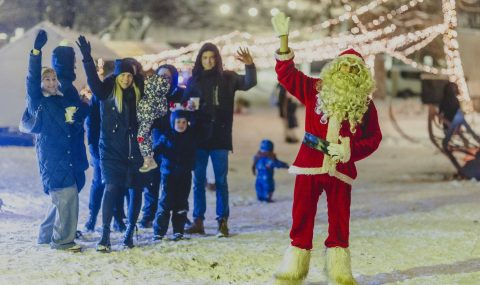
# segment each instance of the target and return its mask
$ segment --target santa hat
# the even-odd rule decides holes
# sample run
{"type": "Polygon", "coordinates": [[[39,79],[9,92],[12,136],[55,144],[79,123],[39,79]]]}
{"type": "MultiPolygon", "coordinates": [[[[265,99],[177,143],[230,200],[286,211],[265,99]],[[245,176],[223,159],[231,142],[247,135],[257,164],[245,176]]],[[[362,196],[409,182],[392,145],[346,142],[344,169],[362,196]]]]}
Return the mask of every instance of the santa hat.
{"type": "Polygon", "coordinates": [[[353,48],[349,48],[351,49],[348,49],[340,53],[339,56],[354,56],[359,57],[363,62],[364,60],[364,59],[362,55],[354,49],[353,48]]]}

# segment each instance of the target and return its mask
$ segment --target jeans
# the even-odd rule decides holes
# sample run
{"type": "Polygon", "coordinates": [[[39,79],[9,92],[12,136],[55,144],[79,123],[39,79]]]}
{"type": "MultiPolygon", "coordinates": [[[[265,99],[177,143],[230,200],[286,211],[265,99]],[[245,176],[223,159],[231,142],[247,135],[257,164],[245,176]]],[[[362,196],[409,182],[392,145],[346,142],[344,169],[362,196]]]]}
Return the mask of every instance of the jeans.
{"type": "Polygon", "coordinates": [[[194,203],[193,218],[205,220],[206,204],[206,195],[205,191],[206,175],[206,170],[209,156],[211,158],[215,175],[216,195],[216,212],[217,220],[229,217],[229,209],[228,186],[227,180],[228,168],[228,150],[215,150],[197,149],[193,183],[194,183],[193,192],[194,190],[194,203]]]}
{"type": "Polygon", "coordinates": [[[100,165],[98,160],[92,158],[92,162],[91,163],[93,167],[93,176],[90,190],[89,201],[89,207],[90,215],[95,221],[101,207],[101,203],[105,186],[106,185],[102,183],[102,179],[100,165]]]}
{"type": "MultiPolygon", "coordinates": [[[[102,221],[104,229],[109,227],[114,213],[114,208],[119,206],[119,200],[123,201],[125,194],[125,188],[116,185],[110,184],[106,184],[105,192],[103,197],[102,214],[102,221]]],[[[135,225],[137,221],[141,207],[142,198],[142,194],[141,189],[136,189],[132,188],[128,190],[128,212],[127,217],[130,225],[135,225]]]]}
{"type": "Polygon", "coordinates": [[[74,241],[77,227],[79,209],[78,190],[75,184],[69,187],[49,190],[49,195],[51,198],[52,204],[50,205],[44,220],[40,226],[38,241],[39,244],[50,244],[51,248],[56,249],[66,249],[75,245],[74,241]]]}
{"type": "Polygon", "coordinates": [[[150,222],[154,220],[157,209],[158,199],[159,199],[160,181],[160,170],[156,169],[151,172],[151,181],[144,190],[144,206],[142,209],[143,214],[142,221],[145,222],[150,222]]]}

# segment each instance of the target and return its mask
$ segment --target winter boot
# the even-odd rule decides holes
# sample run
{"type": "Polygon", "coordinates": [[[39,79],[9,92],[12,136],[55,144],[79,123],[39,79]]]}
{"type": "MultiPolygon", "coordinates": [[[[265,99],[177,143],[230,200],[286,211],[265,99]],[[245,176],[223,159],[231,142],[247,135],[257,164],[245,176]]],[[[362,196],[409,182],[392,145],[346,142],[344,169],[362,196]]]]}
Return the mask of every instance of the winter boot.
{"type": "Polygon", "coordinates": [[[129,224],[126,231],[125,230],[125,234],[123,242],[124,247],[131,248],[135,247],[134,246],[133,239],[133,235],[136,228],[136,226],[131,224],[129,224]]]}
{"type": "Polygon", "coordinates": [[[107,253],[111,251],[110,234],[110,227],[108,226],[103,226],[102,231],[102,236],[100,241],[97,245],[96,247],[96,251],[104,253],[107,253]]]}
{"type": "Polygon", "coordinates": [[[118,219],[115,217],[113,224],[113,229],[114,231],[122,233],[126,231],[127,227],[122,219],[118,219]]]}
{"type": "Polygon", "coordinates": [[[216,236],[219,237],[227,237],[229,236],[229,232],[227,220],[226,218],[222,218],[218,220],[218,228],[216,236]]]}
{"type": "Polygon", "coordinates": [[[150,171],[158,167],[158,165],[157,164],[152,156],[145,156],[144,158],[144,162],[142,166],[139,170],[140,172],[145,173],[150,171]]]}
{"type": "Polygon", "coordinates": [[[352,274],[351,265],[351,260],[349,248],[333,247],[326,249],[326,263],[325,268],[326,274],[330,284],[337,285],[358,285],[354,278],[352,274]]]}
{"type": "Polygon", "coordinates": [[[94,232],[95,228],[96,220],[96,216],[95,218],[91,215],[89,215],[89,217],[86,223],[85,222],[84,231],[87,232],[94,232]]]}
{"type": "Polygon", "coordinates": [[[192,234],[205,234],[204,226],[203,221],[202,219],[195,219],[191,226],[186,228],[185,231],[185,233],[192,234]]]}
{"type": "Polygon", "coordinates": [[[303,249],[293,246],[289,246],[285,253],[281,264],[274,275],[275,279],[275,284],[279,285],[282,284],[296,285],[300,285],[306,277],[309,271],[310,255],[311,254],[310,250],[303,249]]]}

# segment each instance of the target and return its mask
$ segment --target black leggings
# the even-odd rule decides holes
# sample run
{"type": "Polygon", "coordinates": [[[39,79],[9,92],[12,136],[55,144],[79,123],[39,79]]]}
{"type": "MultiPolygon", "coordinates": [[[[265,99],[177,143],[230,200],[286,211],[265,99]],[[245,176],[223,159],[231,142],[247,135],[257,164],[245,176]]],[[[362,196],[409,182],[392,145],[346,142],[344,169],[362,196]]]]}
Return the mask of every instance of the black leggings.
{"type": "MultiPolygon", "coordinates": [[[[120,197],[122,197],[122,208],[123,206],[123,199],[125,188],[112,184],[106,184],[105,191],[103,196],[102,213],[102,221],[104,227],[109,227],[113,216],[114,209],[119,200],[120,197]]],[[[129,188],[128,213],[127,217],[129,225],[135,225],[137,221],[140,212],[142,201],[142,189],[129,188]]]]}

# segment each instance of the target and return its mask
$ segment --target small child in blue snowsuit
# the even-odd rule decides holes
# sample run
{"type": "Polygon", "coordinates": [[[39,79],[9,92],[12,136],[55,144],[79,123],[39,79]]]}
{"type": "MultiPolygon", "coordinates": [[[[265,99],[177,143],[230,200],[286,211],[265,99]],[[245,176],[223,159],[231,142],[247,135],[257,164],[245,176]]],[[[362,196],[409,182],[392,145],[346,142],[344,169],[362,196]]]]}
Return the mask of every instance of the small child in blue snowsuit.
{"type": "Polygon", "coordinates": [[[264,202],[272,202],[272,196],[275,189],[274,177],[274,168],[289,168],[288,164],[277,159],[275,153],[273,152],[274,146],[273,142],[269,140],[265,139],[261,141],[260,148],[256,155],[254,156],[253,161],[252,170],[253,174],[257,176],[255,186],[258,200],[264,202]]]}
{"type": "Polygon", "coordinates": [[[170,218],[171,217],[173,232],[173,240],[177,241],[183,238],[185,222],[186,222],[188,209],[188,197],[190,192],[191,184],[192,171],[194,167],[196,146],[201,134],[191,118],[192,112],[181,110],[172,110],[170,117],[170,126],[166,129],[162,129],[162,126],[154,125],[154,128],[159,128],[162,134],[154,142],[154,148],[157,161],[161,164],[160,168],[161,178],[161,196],[158,202],[158,207],[153,224],[154,232],[154,240],[159,240],[163,239],[167,232],[170,218]]]}

